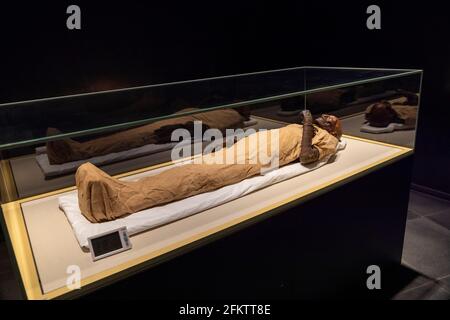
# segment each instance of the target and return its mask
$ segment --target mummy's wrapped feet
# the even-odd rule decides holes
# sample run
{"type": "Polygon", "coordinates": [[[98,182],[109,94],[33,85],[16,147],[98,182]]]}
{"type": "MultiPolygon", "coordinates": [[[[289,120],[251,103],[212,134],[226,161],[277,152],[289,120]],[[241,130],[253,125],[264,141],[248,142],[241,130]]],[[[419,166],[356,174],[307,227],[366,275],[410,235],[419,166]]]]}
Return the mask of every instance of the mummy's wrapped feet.
{"type": "Polygon", "coordinates": [[[133,188],[133,182],[124,182],[110,176],[95,166],[90,163],[86,163],[79,167],[76,173],[76,184],[78,191],[78,200],[81,212],[90,222],[95,223],[110,221],[131,213],[136,211],[127,205],[127,200],[131,199],[135,196],[140,194],[138,188],[133,188]]]}
{"type": "MultiPolygon", "coordinates": [[[[70,161],[79,160],[76,156],[76,149],[78,142],[71,139],[66,139],[62,140],[51,141],[46,143],[46,148],[48,157],[50,164],[62,164],[70,161]]],[[[53,136],[61,134],[61,131],[54,128],[47,128],[47,136],[53,136]]]]}

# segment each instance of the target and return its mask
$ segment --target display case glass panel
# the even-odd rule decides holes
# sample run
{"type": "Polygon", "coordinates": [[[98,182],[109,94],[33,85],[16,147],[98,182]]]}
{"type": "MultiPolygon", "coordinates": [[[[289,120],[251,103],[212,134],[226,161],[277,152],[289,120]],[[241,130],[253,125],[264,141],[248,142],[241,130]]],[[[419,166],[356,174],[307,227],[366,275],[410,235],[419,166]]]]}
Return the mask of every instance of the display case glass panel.
{"type": "MultiPolygon", "coordinates": [[[[422,70],[302,67],[296,68],[153,85],[108,91],[47,98],[18,102],[3,102],[0,106],[0,139],[1,175],[0,183],[4,229],[12,245],[27,298],[54,298],[71,292],[66,286],[67,266],[78,265],[83,271],[82,284],[91,284],[127,270],[141,263],[155,262],[160,255],[183,248],[188,244],[264,214],[275,208],[374,169],[413,152],[420,104],[422,70]],[[294,160],[276,170],[213,189],[158,204],[149,214],[144,207],[136,213],[101,223],[91,221],[81,215],[77,195],[83,183],[76,172],[88,162],[119,184],[151,179],[180,165],[192,163],[201,154],[214,155],[257,133],[276,132],[292,124],[303,125],[302,112],[309,109],[313,118],[317,118],[314,134],[328,135],[319,121],[322,114],[335,116],[340,119],[343,135],[338,137],[333,155],[311,164],[293,168],[294,160]],[[134,246],[131,250],[96,262],[92,261],[86,244],[88,237],[124,226],[128,228],[134,246]],[[188,136],[173,135],[180,129],[188,136]],[[58,255],[57,263],[53,263],[52,255],[58,255]]],[[[177,177],[161,178],[159,184],[177,177]]],[[[172,190],[175,195],[182,191],[172,190]]]]}
{"type": "MultiPolygon", "coordinates": [[[[118,174],[171,160],[162,154],[174,145],[154,141],[130,143],[122,149],[133,149],[135,154],[111,156],[108,160],[108,147],[101,151],[88,143],[97,140],[100,145],[102,136],[105,143],[115,143],[106,137],[122,132],[130,133],[129,141],[134,130],[136,139],[143,139],[138,128],[177,123],[172,120],[183,115],[182,121],[195,120],[195,115],[215,110],[234,109],[248,118],[246,124],[256,117],[263,117],[257,125],[258,129],[270,129],[279,122],[290,123],[299,123],[299,112],[307,107],[316,116],[322,113],[330,113],[342,118],[344,134],[413,148],[418,107],[418,97],[413,108],[403,107],[399,105],[405,102],[405,94],[420,93],[421,71],[414,70],[366,69],[303,67],[289,69],[145,86],[102,92],[86,93],[70,96],[43,98],[21,102],[7,102],[0,105],[0,150],[2,159],[9,162],[12,178],[15,185],[8,193],[17,194],[16,199],[56,190],[74,184],[73,175],[78,165],[91,158],[104,157],[97,162],[110,174],[118,174]],[[399,104],[395,108],[406,114],[406,120],[398,118],[380,127],[365,126],[367,107],[377,102],[396,99],[399,104]],[[57,141],[52,145],[55,153],[71,152],[78,147],[80,155],[53,163],[52,159],[46,159],[46,144],[57,141]],[[150,150],[135,150],[146,145],[150,150]],[[136,158],[130,164],[125,160],[136,158]]],[[[116,150],[121,148],[111,148],[111,154],[116,150]]]]}

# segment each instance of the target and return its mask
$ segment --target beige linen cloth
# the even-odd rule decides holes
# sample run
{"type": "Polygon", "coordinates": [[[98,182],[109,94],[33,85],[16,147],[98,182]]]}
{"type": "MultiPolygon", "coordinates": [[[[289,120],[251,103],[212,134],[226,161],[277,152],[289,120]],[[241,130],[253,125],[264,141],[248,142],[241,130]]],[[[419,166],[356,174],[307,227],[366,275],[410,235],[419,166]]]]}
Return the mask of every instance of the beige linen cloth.
{"type": "MultiPolygon", "coordinates": [[[[96,223],[114,220],[145,209],[162,205],[202,193],[213,191],[225,186],[237,183],[245,179],[261,174],[263,169],[271,166],[267,159],[277,156],[279,167],[283,166],[299,159],[303,126],[296,124],[292,124],[282,128],[254,133],[240,140],[232,146],[201,157],[201,161],[197,160],[193,163],[174,167],[156,175],[150,176],[134,182],[121,181],[110,176],[90,163],[86,163],[79,168],[76,174],[76,182],[78,190],[78,200],[81,212],[90,222],[96,223]],[[223,164],[218,163],[220,159],[224,160],[231,159],[236,160],[223,164]]],[[[320,160],[334,153],[338,144],[338,139],[323,129],[315,126],[315,134],[311,144],[319,150],[320,160]]]]}

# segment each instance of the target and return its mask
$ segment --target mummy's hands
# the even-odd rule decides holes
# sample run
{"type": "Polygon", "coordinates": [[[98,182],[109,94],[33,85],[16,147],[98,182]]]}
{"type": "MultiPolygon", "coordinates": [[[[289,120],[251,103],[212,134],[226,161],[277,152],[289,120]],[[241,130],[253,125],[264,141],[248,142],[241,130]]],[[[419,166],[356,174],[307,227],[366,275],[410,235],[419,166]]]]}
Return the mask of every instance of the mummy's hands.
{"type": "Polygon", "coordinates": [[[318,160],[320,155],[318,149],[312,146],[312,139],[314,135],[314,131],[313,120],[312,116],[309,110],[305,110],[302,112],[303,124],[303,131],[301,144],[300,159],[301,164],[307,164],[315,162],[318,160]]]}

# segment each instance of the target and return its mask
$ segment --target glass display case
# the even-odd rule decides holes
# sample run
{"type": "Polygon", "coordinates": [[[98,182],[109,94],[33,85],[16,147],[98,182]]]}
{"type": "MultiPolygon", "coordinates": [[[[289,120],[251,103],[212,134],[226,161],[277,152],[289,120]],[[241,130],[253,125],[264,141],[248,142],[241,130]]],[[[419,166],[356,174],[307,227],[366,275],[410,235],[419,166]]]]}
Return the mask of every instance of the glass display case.
{"type": "MultiPolygon", "coordinates": [[[[168,253],[180,251],[194,242],[211,239],[254,218],[262,219],[276,208],[310,195],[413,154],[420,102],[422,70],[304,67],[295,68],[177,82],[17,102],[1,102],[0,107],[0,152],[1,162],[0,181],[3,233],[10,246],[25,297],[29,299],[51,299],[68,295],[75,290],[67,285],[68,269],[74,266],[81,270],[81,287],[100,284],[117,275],[124,277],[136,266],[151,266],[168,253]],[[223,178],[216,187],[201,174],[220,175],[224,168],[214,171],[212,166],[202,163],[201,170],[188,174],[188,166],[196,165],[196,159],[226,151],[261,133],[277,133],[269,139],[282,139],[283,127],[296,128],[302,133],[304,121],[303,110],[309,110],[315,119],[323,114],[337,116],[342,126],[342,135],[329,138],[331,131],[317,121],[314,126],[313,147],[319,133],[334,143],[333,151],[326,154],[319,148],[319,158],[306,165],[290,159],[265,172],[241,177],[239,171],[231,171],[238,177],[234,179],[223,178]],[[98,260],[92,260],[90,239],[123,227],[127,228],[133,248],[98,260]],[[166,184],[171,187],[170,196],[152,193],[153,199],[133,193],[115,193],[114,188],[148,188],[161,189],[166,184]],[[107,218],[85,214],[100,206],[109,207],[107,218]],[[87,200],[79,196],[88,188],[91,199],[87,200]],[[101,191],[94,191],[101,179],[106,179],[101,191]],[[190,190],[186,190],[182,183],[190,184],[190,190]],[[103,192],[102,199],[93,199],[103,192]]],[[[279,156],[293,151],[281,143],[275,155],[279,156]]],[[[288,138],[301,147],[299,134],[297,143],[295,134],[288,138]]]]}

